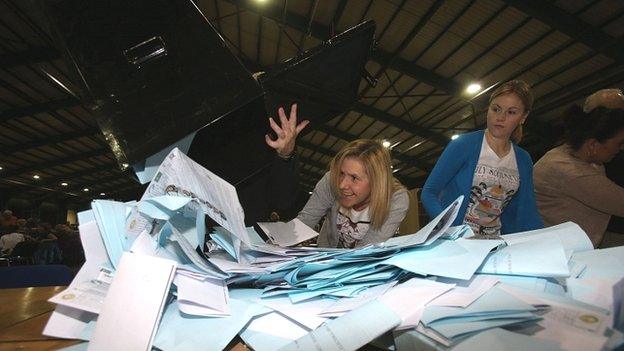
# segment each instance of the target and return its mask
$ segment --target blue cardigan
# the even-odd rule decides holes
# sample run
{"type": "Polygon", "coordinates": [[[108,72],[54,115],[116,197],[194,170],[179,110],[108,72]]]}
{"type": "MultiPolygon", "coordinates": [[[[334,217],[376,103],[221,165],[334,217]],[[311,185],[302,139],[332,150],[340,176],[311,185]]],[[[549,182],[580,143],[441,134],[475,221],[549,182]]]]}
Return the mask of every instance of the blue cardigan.
{"type": "MultiPolygon", "coordinates": [[[[438,160],[423,187],[421,197],[422,202],[428,214],[433,218],[438,214],[460,195],[464,195],[464,199],[453,225],[459,225],[463,223],[469,200],[474,174],[480,154],[485,131],[482,130],[465,134],[450,142],[438,160]]],[[[530,154],[513,143],[520,180],[519,189],[510,202],[504,209],[501,218],[501,234],[506,234],[543,228],[543,223],[537,209],[532,176],[533,170],[533,165],[530,154]]]]}

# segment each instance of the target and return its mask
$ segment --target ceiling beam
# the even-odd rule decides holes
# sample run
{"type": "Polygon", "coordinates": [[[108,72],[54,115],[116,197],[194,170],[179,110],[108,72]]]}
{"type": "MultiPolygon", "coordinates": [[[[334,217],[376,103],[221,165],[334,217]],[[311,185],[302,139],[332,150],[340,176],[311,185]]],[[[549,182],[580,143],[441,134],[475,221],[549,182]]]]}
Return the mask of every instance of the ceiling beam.
{"type": "MultiPolygon", "coordinates": [[[[391,157],[407,165],[416,167],[417,168],[428,173],[433,169],[433,165],[423,162],[416,162],[417,160],[413,157],[408,156],[392,149],[390,152],[391,153],[391,157]]],[[[339,138],[348,141],[352,141],[358,139],[358,137],[347,132],[341,131],[341,130],[323,125],[324,126],[319,126],[315,129],[322,132],[339,138]]],[[[303,143],[302,146],[307,147],[303,143]]]]}
{"type": "Polygon", "coordinates": [[[32,48],[17,52],[10,52],[0,55],[0,67],[5,69],[30,63],[35,63],[60,59],[61,57],[60,53],[55,48],[47,47],[30,47],[32,48]]]}
{"type": "Polygon", "coordinates": [[[90,128],[83,130],[70,132],[57,135],[53,136],[48,136],[43,139],[39,139],[32,141],[28,142],[20,143],[14,146],[3,146],[3,154],[13,154],[18,152],[36,148],[48,145],[55,144],[85,137],[101,134],[100,130],[97,128],[90,128]]]}
{"type": "MultiPolygon", "coordinates": [[[[74,180],[84,176],[94,176],[101,172],[106,172],[121,173],[121,170],[116,167],[112,164],[104,165],[86,169],[81,171],[72,171],[66,174],[61,175],[52,177],[44,177],[41,179],[36,181],[32,181],[33,185],[45,186],[49,187],[54,186],[58,186],[60,190],[67,189],[67,188],[60,185],[61,182],[68,182],[70,185],[76,182],[74,180]]],[[[24,183],[23,186],[29,186],[29,184],[24,183]]],[[[22,186],[16,184],[17,187],[22,186]]]]}
{"type": "Polygon", "coordinates": [[[353,106],[354,110],[358,112],[388,124],[393,125],[400,129],[407,131],[413,134],[429,140],[441,146],[445,146],[450,140],[442,134],[406,121],[401,118],[360,102],[358,102],[353,106]]]}
{"type": "Polygon", "coordinates": [[[44,170],[44,169],[70,163],[95,157],[111,154],[110,150],[106,148],[101,148],[78,154],[71,155],[67,157],[43,162],[23,167],[15,168],[0,172],[0,176],[3,178],[8,178],[13,176],[38,170],[44,170]]]}
{"type": "MultiPolygon", "coordinates": [[[[278,5],[267,4],[258,4],[257,1],[245,0],[226,0],[226,1],[249,11],[268,18],[280,23],[284,20],[285,24],[303,33],[307,33],[309,27],[312,36],[320,40],[326,40],[330,38],[332,32],[332,28],[316,21],[308,22],[305,17],[292,12],[287,11],[282,15],[282,7],[278,5]]],[[[421,81],[435,88],[449,93],[454,94],[461,90],[460,85],[456,82],[417,65],[401,59],[399,57],[392,59],[392,54],[379,49],[370,57],[382,66],[386,65],[393,70],[399,71],[411,77],[416,80],[421,81]]]]}
{"type": "Polygon", "coordinates": [[[618,62],[624,62],[624,50],[622,50],[622,41],[614,38],[595,27],[549,2],[541,0],[504,0],[505,2],[532,17],[537,19],[597,52],[599,52],[612,59],[618,62]]]}
{"type": "Polygon", "coordinates": [[[32,105],[8,109],[0,112],[0,123],[2,123],[14,119],[27,116],[31,116],[36,114],[59,110],[60,109],[65,109],[76,106],[80,105],[80,102],[74,98],[65,98],[32,105]]]}

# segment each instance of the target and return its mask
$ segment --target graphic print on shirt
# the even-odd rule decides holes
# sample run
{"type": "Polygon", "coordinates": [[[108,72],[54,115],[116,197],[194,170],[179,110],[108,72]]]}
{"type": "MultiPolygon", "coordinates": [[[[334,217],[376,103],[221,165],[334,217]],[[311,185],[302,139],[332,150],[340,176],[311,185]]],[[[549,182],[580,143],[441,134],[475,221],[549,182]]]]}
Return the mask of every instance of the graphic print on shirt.
{"type": "Polygon", "coordinates": [[[370,223],[368,216],[368,208],[362,211],[357,211],[346,209],[341,207],[338,212],[336,223],[338,234],[338,248],[354,248],[366,233],[368,230],[370,223]]]}
{"type": "Polygon", "coordinates": [[[504,209],[509,203],[518,189],[520,180],[513,148],[510,153],[500,159],[487,145],[483,145],[479,161],[475,169],[469,202],[464,223],[470,226],[475,234],[481,236],[496,236],[500,235],[501,224],[500,217],[504,209]]]}

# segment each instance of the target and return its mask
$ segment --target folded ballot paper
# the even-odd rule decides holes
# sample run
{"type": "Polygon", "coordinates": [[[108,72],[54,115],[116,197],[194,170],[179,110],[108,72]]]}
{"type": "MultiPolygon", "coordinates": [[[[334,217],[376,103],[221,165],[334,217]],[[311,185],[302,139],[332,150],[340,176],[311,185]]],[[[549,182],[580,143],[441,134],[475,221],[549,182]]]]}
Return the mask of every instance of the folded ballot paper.
{"type": "Polygon", "coordinates": [[[88,350],[151,350],[152,345],[158,323],[165,305],[176,268],[176,262],[144,255],[128,253],[124,253],[120,259],[119,264],[103,305],[98,317],[96,328],[89,344],[88,350]]]}
{"type": "Polygon", "coordinates": [[[244,216],[235,188],[176,149],[168,153],[154,174],[146,192],[138,202],[93,201],[92,210],[78,213],[86,262],[69,287],[49,300],[58,304],[43,332],[54,337],[89,340],[91,349],[150,349],[150,344],[162,350],[225,349],[237,334],[253,350],[355,350],[383,335],[383,347],[398,349],[469,349],[480,342],[521,343],[516,349],[606,350],[624,346],[623,321],[624,249],[593,250],[587,235],[573,222],[539,230],[506,235],[500,240],[476,240],[467,226],[450,227],[464,199],[460,197],[417,232],[355,249],[308,247],[300,245],[318,234],[297,220],[284,223],[259,223],[270,240],[265,243],[254,229],[244,227],[244,216]],[[212,228],[205,228],[206,215],[219,225],[212,228]]]}

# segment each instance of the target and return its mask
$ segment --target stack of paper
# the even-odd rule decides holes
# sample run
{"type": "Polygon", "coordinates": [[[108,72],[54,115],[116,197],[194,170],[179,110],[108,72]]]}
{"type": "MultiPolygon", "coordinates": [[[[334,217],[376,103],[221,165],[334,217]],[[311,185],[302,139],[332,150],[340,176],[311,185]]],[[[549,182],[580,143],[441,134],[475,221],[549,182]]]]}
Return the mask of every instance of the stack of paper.
{"type": "Polygon", "coordinates": [[[425,327],[432,330],[451,344],[460,339],[481,331],[502,326],[536,320],[540,318],[533,313],[536,308],[496,287],[489,290],[466,308],[458,307],[448,307],[428,305],[424,311],[421,321],[425,327]]]}
{"type": "Polygon", "coordinates": [[[353,250],[295,246],[318,234],[297,221],[260,224],[271,240],[266,244],[252,228],[244,228],[244,217],[235,188],[175,149],[164,158],[140,202],[121,203],[107,200],[93,201],[92,210],[79,213],[81,237],[87,261],[68,289],[50,299],[58,305],[44,331],[47,335],[90,340],[96,349],[121,326],[132,333],[117,333],[105,347],[147,349],[156,331],[154,346],[166,350],[223,349],[237,334],[254,350],[295,349],[357,349],[386,332],[383,346],[416,349],[425,347],[470,349],[479,343],[519,343],[527,349],[601,350],[624,345],[623,325],[624,248],[593,250],[588,238],[578,225],[568,223],[545,229],[503,236],[501,241],[472,239],[467,226],[450,227],[463,200],[461,196],[418,232],[353,250]],[[221,226],[208,229],[204,225],[206,215],[221,226]],[[126,316],[142,316],[130,324],[126,316]]]}

